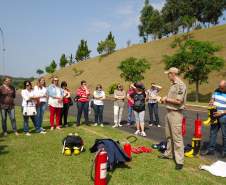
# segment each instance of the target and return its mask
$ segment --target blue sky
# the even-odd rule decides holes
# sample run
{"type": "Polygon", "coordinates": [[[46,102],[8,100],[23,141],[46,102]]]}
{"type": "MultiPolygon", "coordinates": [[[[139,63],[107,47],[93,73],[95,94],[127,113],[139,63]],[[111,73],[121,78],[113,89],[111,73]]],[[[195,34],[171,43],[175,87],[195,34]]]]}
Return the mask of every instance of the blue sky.
{"type": "MultiPolygon", "coordinates": [[[[97,55],[96,48],[98,41],[105,39],[110,30],[112,31],[117,43],[117,48],[122,48],[126,46],[126,42],[130,39],[132,43],[139,43],[140,39],[138,35],[139,14],[145,0],[0,0],[0,27],[4,30],[5,38],[6,58],[5,56],[6,65],[5,70],[7,74],[15,76],[35,76],[38,68],[44,69],[54,58],[58,64],[62,52],[67,55],[74,54],[81,39],[86,39],[90,48],[92,51],[91,56],[97,55]]],[[[163,5],[165,0],[150,0],[150,2],[155,8],[160,9],[163,5]]],[[[3,74],[2,63],[2,52],[0,52],[0,74],[3,74]]]]}

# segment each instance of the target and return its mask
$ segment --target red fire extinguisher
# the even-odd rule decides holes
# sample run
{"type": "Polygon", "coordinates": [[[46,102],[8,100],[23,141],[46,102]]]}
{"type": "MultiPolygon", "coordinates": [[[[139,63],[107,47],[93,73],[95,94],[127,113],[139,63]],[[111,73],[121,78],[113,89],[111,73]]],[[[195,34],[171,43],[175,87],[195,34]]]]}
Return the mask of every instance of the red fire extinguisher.
{"type": "Polygon", "coordinates": [[[131,152],[132,148],[130,143],[128,142],[124,144],[124,151],[127,155],[130,159],[131,157],[131,152]]]}
{"type": "Polygon", "coordinates": [[[202,122],[200,118],[199,119],[199,115],[197,112],[197,117],[195,121],[195,128],[194,137],[197,138],[201,138],[202,136],[202,122]]]}
{"type": "Polygon", "coordinates": [[[183,117],[182,122],[182,136],[184,137],[186,134],[186,117],[183,117]]]}
{"type": "Polygon", "coordinates": [[[103,149],[101,149],[97,154],[95,160],[95,172],[94,185],[107,185],[107,152],[103,149]]]}

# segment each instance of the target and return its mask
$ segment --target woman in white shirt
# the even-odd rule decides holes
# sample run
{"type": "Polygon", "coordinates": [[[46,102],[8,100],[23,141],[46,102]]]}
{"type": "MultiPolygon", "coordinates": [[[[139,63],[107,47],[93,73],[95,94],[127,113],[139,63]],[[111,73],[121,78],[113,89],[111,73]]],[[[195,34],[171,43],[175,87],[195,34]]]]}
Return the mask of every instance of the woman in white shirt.
{"type": "Polygon", "coordinates": [[[37,99],[34,93],[34,90],[32,89],[32,85],[30,81],[24,81],[24,88],[21,92],[22,98],[23,98],[22,103],[23,116],[24,122],[24,131],[25,135],[30,136],[31,134],[29,132],[29,117],[30,117],[35,127],[37,132],[41,133],[45,133],[41,131],[40,131],[38,127],[36,125],[36,120],[35,118],[37,113],[36,110],[36,101],[37,99]]]}
{"type": "Polygon", "coordinates": [[[105,99],[105,92],[103,90],[101,85],[99,84],[98,84],[95,91],[94,90],[93,97],[93,106],[95,114],[95,122],[94,126],[97,126],[99,123],[102,128],[103,126],[103,114],[104,104],[103,100],[105,99]]]}
{"type": "Polygon", "coordinates": [[[38,83],[37,84],[34,88],[34,90],[35,96],[39,98],[38,104],[36,106],[37,111],[36,120],[36,125],[41,131],[45,131],[46,130],[42,128],[43,119],[45,110],[46,110],[47,106],[47,92],[45,80],[42,76],[41,78],[38,79],[38,83]]]}

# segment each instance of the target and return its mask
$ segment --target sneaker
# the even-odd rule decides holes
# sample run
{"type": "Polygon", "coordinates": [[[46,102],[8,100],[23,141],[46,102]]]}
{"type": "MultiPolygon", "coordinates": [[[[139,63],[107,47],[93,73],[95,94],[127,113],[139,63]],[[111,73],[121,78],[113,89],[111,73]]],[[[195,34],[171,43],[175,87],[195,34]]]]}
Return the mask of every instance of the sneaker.
{"type": "Polygon", "coordinates": [[[128,121],[127,126],[131,126],[131,122],[130,124],[128,121]]]}
{"type": "Polygon", "coordinates": [[[118,124],[115,124],[111,127],[115,128],[118,127],[118,124]]]}
{"type": "Polygon", "coordinates": [[[6,132],[4,132],[3,135],[5,137],[9,134],[6,132]]]}
{"type": "Polygon", "coordinates": [[[148,125],[151,127],[154,125],[152,123],[148,125]]]}
{"type": "Polygon", "coordinates": [[[40,129],[41,131],[45,131],[47,130],[41,127],[40,129]]]}
{"type": "Polygon", "coordinates": [[[67,128],[68,126],[68,124],[65,124],[64,127],[67,128]]]}
{"type": "Polygon", "coordinates": [[[99,124],[95,123],[94,126],[97,126],[99,124]]]}
{"type": "Polygon", "coordinates": [[[124,125],[118,124],[119,127],[122,127],[124,125]]]}
{"type": "Polygon", "coordinates": [[[54,130],[54,127],[51,127],[50,130],[54,130]]]}
{"type": "Polygon", "coordinates": [[[14,135],[19,136],[19,133],[17,132],[14,133],[16,134],[14,135]]]}
{"type": "Polygon", "coordinates": [[[133,134],[138,135],[140,134],[140,130],[135,130],[137,131],[133,134]]]}
{"type": "Polygon", "coordinates": [[[27,136],[31,136],[32,135],[28,132],[24,134],[27,136]]]}
{"type": "Polygon", "coordinates": [[[147,136],[145,132],[143,130],[141,133],[141,136],[146,137],[147,136]]]}
{"type": "Polygon", "coordinates": [[[99,125],[102,127],[104,127],[104,125],[102,124],[99,125]]]}
{"type": "Polygon", "coordinates": [[[46,132],[45,131],[41,131],[38,133],[42,134],[46,134],[46,132]]]}
{"type": "Polygon", "coordinates": [[[160,128],[162,126],[158,124],[157,127],[160,128]]]}
{"type": "Polygon", "coordinates": [[[176,164],[176,165],[175,169],[178,170],[182,170],[183,168],[183,164],[176,164]]]}
{"type": "Polygon", "coordinates": [[[61,130],[61,127],[59,126],[56,127],[57,130],[61,130]]]}

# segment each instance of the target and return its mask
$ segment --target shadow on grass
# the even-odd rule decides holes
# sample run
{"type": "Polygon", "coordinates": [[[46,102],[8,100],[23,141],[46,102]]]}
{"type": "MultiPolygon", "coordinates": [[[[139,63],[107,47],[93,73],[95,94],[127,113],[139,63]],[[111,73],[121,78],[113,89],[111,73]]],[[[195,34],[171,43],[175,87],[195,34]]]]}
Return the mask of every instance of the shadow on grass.
{"type": "Polygon", "coordinates": [[[117,164],[115,168],[111,170],[108,171],[107,176],[107,182],[109,183],[115,171],[116,170],[120,168],[121,169],[131,169],[131,167],[124,163],[120,163],[118,164],[117,164]]]}
{"type": "MultiPolygon", "coordinates": [[[[212,93],[202,94],[200,92],[199,97],[199,102],[206,103],[208,103],[210,101],[212,93]]],[[[194,101],[195,103],[195,96],[196,96],[194,91],[193,91],[189,93],[188,93],[187,97],[187,101],[189,101],[193,102],[194,101]]]]}
{"type": "MultiPolygon", "coordinates": [[[[5,154],[10,153],[5,149],[9,146],[5,145],[1,145],[0,143],[0,155],[1,155],[5,154]]],[[[5,140],[1,139],[0,138],[0,142],[3,142],[5,140]]]]}

